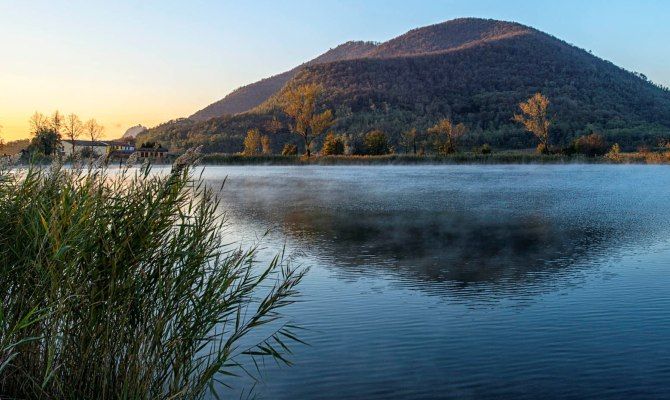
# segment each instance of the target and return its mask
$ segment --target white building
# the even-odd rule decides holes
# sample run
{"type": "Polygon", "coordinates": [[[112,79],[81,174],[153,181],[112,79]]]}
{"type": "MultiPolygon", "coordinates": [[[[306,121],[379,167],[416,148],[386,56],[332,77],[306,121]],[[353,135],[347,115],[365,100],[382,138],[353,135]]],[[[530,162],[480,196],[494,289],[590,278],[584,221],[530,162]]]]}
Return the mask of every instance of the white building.
{"type": "Polygon", "coordinates": [[[75,152],[79,153],[83,151],[89,151],[96,156],[100,156],[108,153],[110,145],[106,142],[99,141],[77,140],[62,140],[61,142],[62,152],[65,157],[70,157],[75,152]]]}

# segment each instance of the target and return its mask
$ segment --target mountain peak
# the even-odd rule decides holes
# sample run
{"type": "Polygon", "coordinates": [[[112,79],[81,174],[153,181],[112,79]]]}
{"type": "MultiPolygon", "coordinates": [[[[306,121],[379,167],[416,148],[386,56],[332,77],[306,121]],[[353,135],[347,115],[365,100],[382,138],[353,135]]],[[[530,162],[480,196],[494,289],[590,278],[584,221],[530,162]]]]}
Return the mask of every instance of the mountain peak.
{"type": "Polygon", "coordinates": [[[384,58],[432,54],[450,51],[496,40],[538,32],[533,29],[517,23],[489,19],[469,18],[460,18],[412,30],[406,33],[380,45],[368,55],[371,57],[384,58]]]}

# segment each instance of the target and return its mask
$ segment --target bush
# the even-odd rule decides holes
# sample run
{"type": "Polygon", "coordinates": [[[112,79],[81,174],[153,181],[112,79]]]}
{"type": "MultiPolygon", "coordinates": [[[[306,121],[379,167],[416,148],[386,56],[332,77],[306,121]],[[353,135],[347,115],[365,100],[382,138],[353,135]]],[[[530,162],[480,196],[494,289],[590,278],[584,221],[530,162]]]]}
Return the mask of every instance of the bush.
{"type": "Polygon", "coordinates": [[[240,369],[245,357],[271,357],[284,362],[285,346],[297,339],[287,325],[277,325],[280,309],[291,303],[304,272],[287,266],[279,255],[264,268],[256,264],[256,249],[244,250],[226,247],[221,228],[225,222],[213,192],[193,177],[187,166],[179,163],[170,174],[151,173],[148,166],[136,171],[127,168],[113,174],[100,169],[66,170],[56,166],[15,171],[0,168],[0,365],[7,361],[0,377],[0,392],[3,397],[69,399],[83,398],[132,399],[202,398],[218,382],[226,383],[240,369]],[[248,336],[270,338],[259,343],[248,336]]]}
{"type": "Polygon", "coordinates": [[[325,138],[321,152],[322,156],[339,155],[343,155],[345,152],[345,143],[342,137],[336,136],[331,132],[325,138]]]}
{"type": "Polygon", "coordinates": [[[591,157],[600,156],[607,154],[609,146],[603,136],[596,133],[590,134],[590,135],[578,137],[573,143],[573,147],[575,152],[591,157]]]}
{"type": "Polygon", "coordinates": [[[296,145],[288,143],[284,145],[281,155],[284,156],[294,156],[298,154],[298,149],[296,145]]]}
{"type": "Polygon", "coordinates": [[[492,152],[492,150],[489,144],[483,144],[479,149],[479,153],[483,155],[490,155],[492,152]]]}
{"type": "Polygon", "coordinates": [[[364,140],[367,155],[384,155],[390,152],[388,139],[384,132],[378,130],[374,130],[367,133],[364,140]]]}
{"type": "Polygon", "coordinates": [[[621,151],[620,147],[618,143],[615,143],[606,155],[606,159],[607,158],[612,161],[620,161],[621,159],[621,151]]]}

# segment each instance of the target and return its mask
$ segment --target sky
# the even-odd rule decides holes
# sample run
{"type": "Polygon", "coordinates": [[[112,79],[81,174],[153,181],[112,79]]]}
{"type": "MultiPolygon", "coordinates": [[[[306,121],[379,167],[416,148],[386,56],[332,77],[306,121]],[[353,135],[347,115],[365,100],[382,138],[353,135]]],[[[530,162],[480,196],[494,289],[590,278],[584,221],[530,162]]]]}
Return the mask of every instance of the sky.
{"type": "Polygon", "coordinates": [[[411,29],[460,17],[483,17],[519,22],[542,30],[630,70],[641,72],[657,83],[670,86],[670,1],[666,0],[364,0],[247,0],[191,1],[0,0],[0,114],[1,138],[12,140],[30,136],[28,120],[35,111],[50,114],[56,109],[65,114],[76,113],[83,119],[95,118],[105,126],[107,138],[119,137],[127,128],[139,124],[153,126],[171,119],[187,116],[224,96],[238,87],[287,70],[349,40],[386,41],[411,29]]]}

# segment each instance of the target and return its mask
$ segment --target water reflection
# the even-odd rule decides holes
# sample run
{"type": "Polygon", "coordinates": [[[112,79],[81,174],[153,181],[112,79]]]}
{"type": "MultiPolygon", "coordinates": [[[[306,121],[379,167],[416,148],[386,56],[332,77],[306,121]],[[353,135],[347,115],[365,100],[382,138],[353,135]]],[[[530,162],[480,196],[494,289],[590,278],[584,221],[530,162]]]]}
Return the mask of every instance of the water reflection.
{"type": "MultiPolygon", "coordinates": [[[[543,180],[541,173],[529,182],[522,182],[527,170],[480,171],[474,180],[471,171],[392,169],[380,169],[370,176],[368,170],[335,169],[324,172],[318,169],[305,176],[304,171],[288,169],[281,175],[234,175],[223,194],[227,206],[240,224],[254,224],[256,228],[273,226],[296,241],[295,247],[318,256],[323,263],[337,268],[336,272],[345,278],[358,274],[382,273],[395,276],[402,281],[449,284],[450,290],[467,289],[474,285],[490,285],[492,290],[513,290],[523,284],[524,292],[569,268],[582,268],[597,260],[639,240],[652,241],[654,232],[665,229],[655,208],[643,208],[648,195],[631,190],[621,193],[622,188],[614,183],[598,187],[596,196],[593,185],[604,181],[561,181],[559,186],[543,180]],[[636,218],[626,218],[632,205],[636,207],[636,218]]],[[[420,285],[425,289],[440,289],[440,286],[420,285]]]]}
{"type": "Polygon", "coordinates": [[[229,177],[222,195],[233,230],[241,239],[253,241],[270,226],[277,233],[266,241],[268,254],[279,250],[287,239],[289,250],[300,251],[304,264],[313,267],[302,287],[303,301],[291,306],[290,313],[298,324],[309,328],[302,337],[313,346],[296,349],[293,369],[268,367],[265,383],[256,388],[263,399],[389,399],[488,398],[493,399],[580,398],[667,398],[670,391],[670,352],[666,343],[670,330],[668,286],[670,282],[670,214],[666,203],[670,196],[670,169],[666,167],[561,166],[332,168],[312,167],[209,168],[204,175],[214,185],[229,177]]]}

